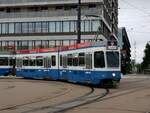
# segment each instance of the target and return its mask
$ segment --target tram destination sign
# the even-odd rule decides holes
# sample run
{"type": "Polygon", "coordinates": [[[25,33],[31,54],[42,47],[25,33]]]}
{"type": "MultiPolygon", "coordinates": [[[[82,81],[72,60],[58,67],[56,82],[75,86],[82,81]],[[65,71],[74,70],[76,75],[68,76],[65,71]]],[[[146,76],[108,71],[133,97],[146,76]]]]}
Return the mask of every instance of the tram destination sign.
{"type": "Polygon", "coordinates": [[[117,41],[108,41],[107,48],[109,50],[117,50],[118,48],[117,41]]]}

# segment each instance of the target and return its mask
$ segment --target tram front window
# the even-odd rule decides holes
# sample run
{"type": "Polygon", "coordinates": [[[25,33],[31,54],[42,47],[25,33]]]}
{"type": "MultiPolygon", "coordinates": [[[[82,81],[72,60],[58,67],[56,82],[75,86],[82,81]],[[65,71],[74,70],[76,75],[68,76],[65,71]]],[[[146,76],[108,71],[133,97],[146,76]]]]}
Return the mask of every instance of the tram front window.
{"type": "Polygon", "coordinates": [[[119,67],[119,52],[106,52],[107,62],[107,66],[110,68],[115,68],[119,67]]]}

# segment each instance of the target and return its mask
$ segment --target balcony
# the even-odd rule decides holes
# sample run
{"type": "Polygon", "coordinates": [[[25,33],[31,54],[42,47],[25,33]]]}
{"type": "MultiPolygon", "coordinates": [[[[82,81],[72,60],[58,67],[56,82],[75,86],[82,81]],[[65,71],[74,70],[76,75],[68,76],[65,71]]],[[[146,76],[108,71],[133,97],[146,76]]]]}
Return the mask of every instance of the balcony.
{"type": "MultiPolygon", "coordinates": [[[[71,16],[75,16],[77,15],[77,11],[75,10],[70,10],[68,11],[49,11],[33,12],[23,12],[7,13],[0,13],[0,17],[1,19],[10,18],[27,18],[42,17],[62,17],[71,16]]],[[[88,10],[82,10],[82,15],[91,15],[93,14],[98,15],[102,15],[101,11],[102,13],[101,9],[90,9],[88,10]]]]}
{"type": "MultiPolygon", "coordinates": [[[[0,0],[0,7],[9,7],[22,6],[35,5],[33,6],[38,5],[56,5],[63,4],[61,5],[68,4],[75,4],[79,1],[77,0],[0,0]]],[[[100,3],[104,1],[102,0],[91,0],[93,1],[89,0],[81,0],[83,4],[84,3],[100,3]]]]}

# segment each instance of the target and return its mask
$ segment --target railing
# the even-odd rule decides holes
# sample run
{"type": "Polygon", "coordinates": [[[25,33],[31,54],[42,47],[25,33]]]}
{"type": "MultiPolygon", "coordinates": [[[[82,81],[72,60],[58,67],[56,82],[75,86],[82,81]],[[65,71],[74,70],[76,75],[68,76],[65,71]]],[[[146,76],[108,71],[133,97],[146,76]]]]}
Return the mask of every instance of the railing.
{"type": "MultiPolygon", "coordinates": [[[[0,17],[1,19],[6,18],[21,18],[36,17],[52,17],[67,16],[73,16],[77,15],[77,11],[75,10],[70,10],[68,11],[48,11],[34,12],[23,12],[9,13],[0,13],[0,17]]],[[[97,10],[98,9],[93,10],[92,9],[88,10],[82,10],[82,15],[88,15],[92,14],[101,15],[101,11],[97,10]]]]}
{"type": "MultiPolygon", "coordinates": [[[[42,3],[53,4],[60,4],[71,3],[69,4],[74,3],[78,3],[78,0],[0,0],[0,6],[5,5],[18,5],[16,4],[20,5],[19,4],[25,5],[28,4],[39,3],[44,4],[42,3]]],[[[99,3],[103,1],[104,0],[81,0],[83,4],[84,3],[95,2],[99,2],[99,3]]]]}
{"type": "Polygon", "coordinates": [[[0,0],[0,4],[11,4],[24,3],[38,2],[61,2],[59,1],[64,2],[72,1],[73,2],[75,0],[0,0]]]}

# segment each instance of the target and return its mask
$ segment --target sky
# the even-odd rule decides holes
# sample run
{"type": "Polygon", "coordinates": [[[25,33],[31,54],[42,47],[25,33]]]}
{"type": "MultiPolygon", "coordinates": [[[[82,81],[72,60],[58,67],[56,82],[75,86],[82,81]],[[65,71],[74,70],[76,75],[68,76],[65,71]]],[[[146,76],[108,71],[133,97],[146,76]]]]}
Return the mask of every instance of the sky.
{"type": "Polygon", "coordinates": [[[137,63],[141,63],[143,59],[145,46],[146,46],[147,42],[150,41],[150,0],[119,0],[119,27],[126,27],[126,28],[131,45],[131,49],[132,59],[136,58],[136,64],[137,63]],[[136,53],[136,57],[135,56],[136,53]]]}

